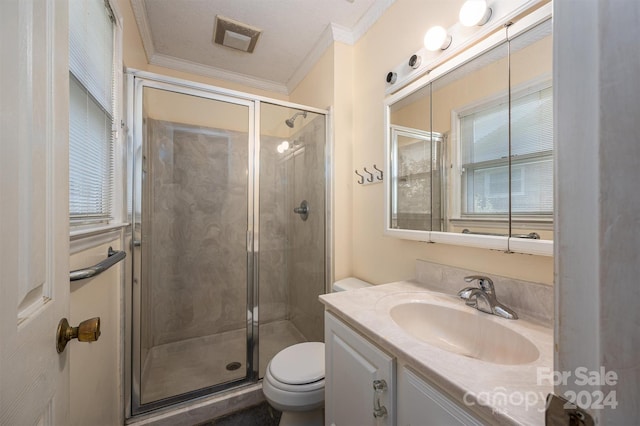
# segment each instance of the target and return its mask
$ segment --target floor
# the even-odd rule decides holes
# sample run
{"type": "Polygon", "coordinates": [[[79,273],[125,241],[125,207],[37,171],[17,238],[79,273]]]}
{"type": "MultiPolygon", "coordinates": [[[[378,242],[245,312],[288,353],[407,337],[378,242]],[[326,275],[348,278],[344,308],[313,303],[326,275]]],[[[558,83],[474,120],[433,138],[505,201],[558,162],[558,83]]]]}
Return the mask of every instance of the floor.
{"type": "Polygon", "coordinates": [[[204,423],[198,426],[246,426],[250,425],[271,426],[278,426],[282,413],[279,411],[272,408],[266,402],[259,405],[245,409],[227,416],[204,423]]]}
{"type": "MultiPolygon", "coordinates": [[[[246,330],[242,329],[158,346],[150,350],[143,372],[141,402],[146,403],[238,379],[244,378],[246,371],[246,330]],[[227,370],[227,365],[234,362],[240,363],[239,369],[227,370]]],[[[284,320],[260,325],[259,368],[260,377],[264,376],[266,365],[273,356],[286,347],[306,340],[290,321],[284,320]]]]}

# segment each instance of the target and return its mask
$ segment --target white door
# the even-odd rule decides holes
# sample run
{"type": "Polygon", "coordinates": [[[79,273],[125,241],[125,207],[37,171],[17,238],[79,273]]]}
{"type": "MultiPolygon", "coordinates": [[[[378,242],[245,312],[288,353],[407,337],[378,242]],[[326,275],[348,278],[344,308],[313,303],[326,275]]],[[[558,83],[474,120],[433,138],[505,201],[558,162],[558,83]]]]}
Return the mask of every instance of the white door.
{"type": "Polygon", "coordinates": [[[69,314],[68,153],[68,16],[66,0],[0,0],[0,300],[0,425],[63,425],[68,423],[69,399],[68,350],[61,354],[57,354],[55,337],[58,321],[69,314]]]}

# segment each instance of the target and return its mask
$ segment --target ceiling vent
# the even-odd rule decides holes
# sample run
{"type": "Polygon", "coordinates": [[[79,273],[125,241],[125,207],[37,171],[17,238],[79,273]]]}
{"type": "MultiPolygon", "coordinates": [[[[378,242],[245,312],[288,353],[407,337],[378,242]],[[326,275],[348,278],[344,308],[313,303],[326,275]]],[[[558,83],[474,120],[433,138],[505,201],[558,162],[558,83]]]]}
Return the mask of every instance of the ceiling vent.
{"type": "Polygon", "coordinates": [[[214,32],[214,43],[246,52],[252,53],[262,30],[217,14],[214,32]]]}

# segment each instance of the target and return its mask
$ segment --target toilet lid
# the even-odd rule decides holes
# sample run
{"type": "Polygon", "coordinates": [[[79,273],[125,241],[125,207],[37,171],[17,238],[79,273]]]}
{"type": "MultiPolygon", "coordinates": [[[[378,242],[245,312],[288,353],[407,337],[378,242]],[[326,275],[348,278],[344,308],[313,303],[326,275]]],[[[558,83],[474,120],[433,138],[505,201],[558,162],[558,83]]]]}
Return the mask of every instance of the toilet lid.
{"type": "Polygon", "coordinates": [[[324,343],[320,342],[306,342],[291,346],[279,352],[271,361],[269,365],[269,370],[272,376],[281,383],[296,385],[300,385],[315,382],[324,378],[325,373],[324,356],[324,343]]]}

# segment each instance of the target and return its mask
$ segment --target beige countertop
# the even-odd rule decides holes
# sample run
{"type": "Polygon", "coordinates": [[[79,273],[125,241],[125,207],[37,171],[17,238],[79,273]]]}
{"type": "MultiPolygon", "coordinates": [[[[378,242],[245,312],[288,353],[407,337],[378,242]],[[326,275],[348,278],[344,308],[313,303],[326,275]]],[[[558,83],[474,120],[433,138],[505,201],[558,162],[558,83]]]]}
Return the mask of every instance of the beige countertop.
{"type": "Polygon", "coordinates": [[[509,320],[477,311],[455,296],[431,290],[423,284],[412,281],[403,281],[355,290],[322,295],[320,299],[327,309],[389,353],[427,379],[484,420],[496,424],[544,425],[545,396],[554,391],[550,379],[545,379],[553,369],[553,330],[525,317],[517,320],[509,320]],[[536,361],[517,365],[505,365],[488,362],[444,350],[413,337],[394,322],[388,311],[396,304],[416,301],[439,305],[468,312],[498,323],[526,337],[540,351],[536,361]]]}

